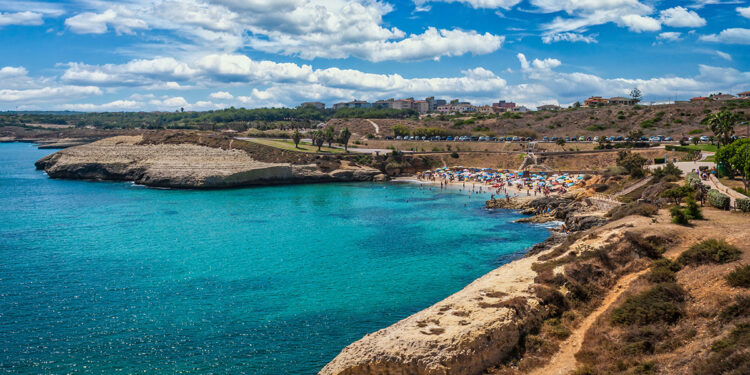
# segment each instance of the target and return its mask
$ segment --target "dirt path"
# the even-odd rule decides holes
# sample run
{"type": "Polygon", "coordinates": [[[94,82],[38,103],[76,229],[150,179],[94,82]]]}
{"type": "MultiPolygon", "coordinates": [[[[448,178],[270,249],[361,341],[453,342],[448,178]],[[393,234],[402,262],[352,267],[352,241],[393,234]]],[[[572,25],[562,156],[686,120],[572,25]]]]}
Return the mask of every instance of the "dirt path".
{"type": "Polygon", "coordinates": [[[599,307],[582,321],[579,327],[575,329],[565,342],[560,345],[561,348],[546,366],[532,371],[529,375],[567,375],[574,371],[577,367],[577,361],[574,355],[581,349],[585,334],[597,319],[614,303],[633,281],[648,271],[644,270],[637,273],[627,275],[621,278],[599,307]]]}
{"type": "Polygon", "coordinates": [[[378,134],[379,134],[379,126],[374,121],[367,119],[367,120],[375,129],[375,133],[378,134]]]}
{"type": "Polygon", "coordinates": [[[619,192],[614,194],[613,197],[616,197],[628,194],[644,186],[648,183],[654,178],[652,177],[648,177],[644,179],[619,192]]]}

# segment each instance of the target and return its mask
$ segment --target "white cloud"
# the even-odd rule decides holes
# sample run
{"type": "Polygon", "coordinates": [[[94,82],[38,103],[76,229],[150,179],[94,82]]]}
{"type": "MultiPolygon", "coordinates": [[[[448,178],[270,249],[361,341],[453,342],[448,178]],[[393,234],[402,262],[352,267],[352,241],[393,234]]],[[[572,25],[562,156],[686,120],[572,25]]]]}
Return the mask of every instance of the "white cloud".
{"type": "Polygon", "coordinates": [[[660,19],[663,24],[673,27],[702,27],[706,25],[706,20],[698,15],[696,12],[679,6],[660,11],[660,19]]]}
{"type": "Polygon", "coordinates": [[[210,94],[209,97],[213,99],[225,100],[229,100],[234,99],[234,96],[228,92],[224,91],[219,91],[210,94]]]}
{"type": "Polygon", "coordinates": [[[731,55],[727,53],[720,51],[716,50],[718,51],[715,51],[717,55],[723,59],[728,61],[732,61],[733,60],[731,55]]]}
{"type": "Polygon", "coordinates": [[[74,33],[85,34],[102,34],[108,32],[110,27],[118,34],[132,34],[134,29],[148,29],[148,24],[144,21],[135,17],[132,12],[123,7],[117,7],[117,10],[113,9],[108,9],[101,13],[85,12],[69,18],[65,20],[65,25],[71,29],[74,33]]]}
{"type": "Polygon", "coordinates": [[[81,104],[65,104],[56,106],[56,109],[75,111],[115,111],[136,110],[142,107],[144,103],[130,100],[117,100],[108,103],[100,104],[83,103],[81,104]]]}
{"type": "Polygon", "coordinates": [[[583,42],[588,44],[593,43],[597,43],[596,34],[586,36],[582,34],[567,32],[563,33],[558,33],[546,34],[542,36],[542,41],[547,44],[564,41],[571,42],[583,42]]]}
{"type": "Polygon", "coordinates": [[[98,66],[94,66],[81,63],[68,63],[68,68],[60,79],[69,83],[80,84],[92,84],[104,86],[111,85],[121,86],[126,85],[137,86],[150,84],[156,81],[173,81],[172,88],[177,88],[173,85],[180,81],[184,81],[193,77],[198,71],[170,57],[162,57],[153,59],[143,59],[133,60],[125,64],[119,65],[109,64],[98,66]]]}
{"type": "Polygon", "coordinates": [[[191,52],[195,54],[209,52],[230,53],[248,46],[260,51],[297,56],[307,59],[321,58],[346,58],[351,56],[372,61],[395,60],[399,61],[432,59],[469,53],[482,54],[493,52],[502,46],[503,37],[487,33],[481,34],[474,31],[452,30],[429,28],[422,33],[409,35],[395,27],[384,27],[383,16],[393,11],[393,5],[377,0],[216,0],[209,3],[198,0],[164,1],[132,0],[126,4],[118,2],[91,2],[93,9],[66,19],[66,24],[72,32],[101,34],[112,30],[123,35],[141,29],[171,31],[175,37],[161,36],[141,47],[157,50],[176,50],[181,53],[191,52]]]}
{"type": "Polygon", "coordinates": [[[621,17],[622,23],[628,27],[632,31],[640,33],[646,31],[657,31],[661,29],[661,24],[655,19],[650,17],[637,15],[635,14],[629,14],[621,17]]]}
{"type": "Polygon", "coordinates": [[[661,40],[668,41],[677,41],[681,40],[681,33],[679,32],[663,32],[659,34],[657,38],[661,40]]]}
{"type": "Polygon", "coordinates": [[[622,27],[627,27],[632,31],[638,32],[659,30],[661,26],[659,21],[648,16],[654,12],[653,8],[636,0],[530,0],[531,4],[537,7],[539,11],[546,13],[564,12],[571,17],[556,16],[551,22],[541,26],[551,33],[560,33],[574,31],[582,31],[591,26],[614,23],[622,27]]]}
{"type": "Polygon", "coordinates": [[[90,86],[60,86],[58,87],[48,87],[28,89],[0,89],[0,103],[37,102],[58,102],[71,100],[73,98],[90,96],[103,94],[98,87],[90,86]]]}
{"type": "Polygon", "coordinates": [[[498,9],[496,8],[510,9],[514,6],[521,2],[521,0],[414,0],[416,7],[421,7],[425,4],[429,2],[463,3],[472,7],[476,9],[484,8],[485,9],[498,9]]]}
{"type": "Polygon", "coordinates": [[[730,44],[750,44],[750,29],[740,28],[730,28],[722,31],[718,34],[712,34],[701,36],[699,39],[703,41],[723,43],[730,44]]]}
{"type": "Polygon", "coordinates": [[[735,9],[737,10],[737,12],[742,16],[746,18],[750,18],[750,7],[739,7],[735,9]]]}
{"type": "Polygon", "coordinates": [[[29,73],[25,67],[15,67],[7,66],[0,69],[0,79],[8,79],[18,77],[25,76],[29,73]]]}
{"type": "Polygon", "coordinates": [[[43,16],[41,13],[28,11],[21,12],[17,12],[13,13],[9,12],[6,13],[0,12],[0,27],[4,26],[15,25],[31,26],[35,25],[39,25],[43,24],[43,16]]]}

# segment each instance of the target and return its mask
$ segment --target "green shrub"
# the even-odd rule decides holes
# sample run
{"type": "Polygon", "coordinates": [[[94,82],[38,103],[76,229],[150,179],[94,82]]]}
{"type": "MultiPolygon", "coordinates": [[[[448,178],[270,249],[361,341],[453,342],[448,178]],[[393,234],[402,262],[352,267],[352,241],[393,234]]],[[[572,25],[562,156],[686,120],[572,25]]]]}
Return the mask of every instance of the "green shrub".
{"type": "Polygon", "coordinates": [[[736,199],[736,203],[737,209],[738,209],[743,212],[750,212],[750,199],[736,199]]]}
{"type": "Polygon", "coordinates": [[[735,298],[734,303],[724,308],[721,312],[719,316],[722,321],[728,322],[738,318],[742,318],[750,316],[750,296],[746,295],[742,296],[742,295],[735,298]]]}
{"type": "Polygon", "coordinates": [[[743,266],[739,266],[737,267],[725,277],[729,285],[736,287],[750,288],[750,265],[743,266]]]}
{"type": "Polygon", "coordinates": [[[654,164],[663,164],[667,161],[666,160],[665,158],[654,158],[654,164]]]}
{"type": "Polygon", "coordinates": [[[709,204],[714,207],[719,209],[728,210],[730,206],[730,198],[726,195],[715,189],[710,189],[707,195],[709,204]]]}
{"type": "Polygon", "coordinates": [[[691,264],[694,265],[710,263],[717,263],[721,264],[739,260],[741,252],[738,248],[729,244],[723,240],[712,239],[708,239],[693,245],[678,258],[678,263],[685,265],[691,264]]]}
{"type": "Polygon", "coordinates": [[[670,261],[669,259],[660,259],[652,263],[650,272],[645,277],[651,282],[655,283],[676,282],[676,273],[682,268],[678,263],[670,261]]]}
{"type": "Polygon", "coordinates": [[[698,174],[693,172],[686,175],[686,179],[687,185],[693,188],[698,185],[702,183],[698,174]]]}
{"type": "Polygon", "coordinates": [[[455,151],[453,151],[450,156],[455,159],[458,159],[459,158],[459,154],[455,151]]]}
{"type": "Polygon", "coordinates": [[[549,319],[545,321],[545,326],[544,330],[551,336],[560,339],[564,339],[568,337],[571,333],[561,322],[558,318],[552,318],[554,319],[549,319]]]}
{"type": "Polygon", "coordinates": [[[686,207],[684,212],[686,216],[687,216],[689,220],[699,220],[704,219],[700,208],[696,201],[691,195],[686,198],[686,207]]]}
{"type": "Polygon", "coordinates": [[[641,326],[661,322],[672,324],[677,322],[683,314],[683,305],[685,298],[685,293],[683,289],[675,283],[661,283],[641,293],[628,297],[624,303],[613,311],[611,317],[611,323],[614,325],[632,325],[636,324],[641,326]]]}
{"type": "Polygon", "coordinates": [[[672,218],[672,222],[676,224],[683,225],[687,225],[689,224],[689,220],[687,216],[680,206],[675,205],[670,209],[670,213],[672,218]]]}

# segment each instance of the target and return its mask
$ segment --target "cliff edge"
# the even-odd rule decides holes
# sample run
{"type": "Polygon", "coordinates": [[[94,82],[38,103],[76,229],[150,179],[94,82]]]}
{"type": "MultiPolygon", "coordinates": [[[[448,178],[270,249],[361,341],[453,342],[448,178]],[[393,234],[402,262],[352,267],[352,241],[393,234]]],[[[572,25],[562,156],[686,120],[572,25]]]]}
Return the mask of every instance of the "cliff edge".
{"type": "Polygon", "coordinates": [[[218,143],[209,145],[205,142],[164,142],[156,143],[142,135],[112,137],[88,144],[67,148],[41,159],[35,163],[37,169],[42,169],[52,178],[96,180],[130,181],[152,187],[183,188],[226,188],[257,185],[347,181],[371,181],[382,172],[370,167],[357,165],[347,160],[327,159],[317,159],[313,156],[297,157],[286,162],[272,150],[267,153],[275,157],[273,161],[262,161],[259,152],[252,153],[239,147],[232,148],[233,141],[225,139],[218,143]]]}

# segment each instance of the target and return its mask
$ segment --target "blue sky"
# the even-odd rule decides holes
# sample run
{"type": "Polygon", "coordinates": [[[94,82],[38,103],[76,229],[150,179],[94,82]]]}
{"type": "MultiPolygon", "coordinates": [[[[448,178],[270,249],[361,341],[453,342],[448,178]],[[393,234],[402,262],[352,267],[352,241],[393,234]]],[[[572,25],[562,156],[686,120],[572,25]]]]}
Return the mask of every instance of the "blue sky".
{"type": "Polygon", "coordinates": [[[151,0],[82,0],[50,1],[0,0],[0,110],[78,110],[82,111],[201,110],[235,107],[297,106],[301,101],[322,101],[328,104],[349,100],[432,96],[463,99],[482,105],[505,98],[531,107],[551,103],[566,105],[593,95],[612,96],[625,95],[636,86],[643,92],[645,101],[684,99],[716,92],[750,91],[750,1],[714,0],[675,1],[624,0],[151,0]]]}

